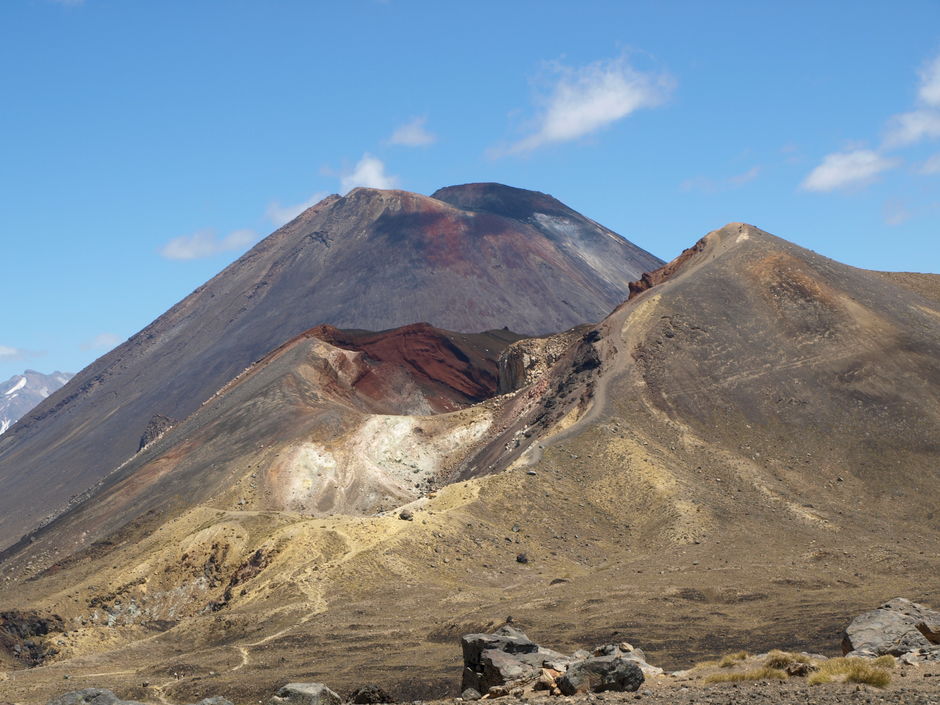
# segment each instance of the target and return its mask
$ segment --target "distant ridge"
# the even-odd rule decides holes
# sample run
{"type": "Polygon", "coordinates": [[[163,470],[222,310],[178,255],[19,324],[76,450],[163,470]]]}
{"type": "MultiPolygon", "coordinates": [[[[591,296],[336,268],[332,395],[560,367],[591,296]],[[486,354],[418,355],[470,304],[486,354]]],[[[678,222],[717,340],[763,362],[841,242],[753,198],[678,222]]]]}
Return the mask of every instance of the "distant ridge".
{"type": "Polygon", "coordinates": [[[20,418],[51,394],[63,386],[74,375],[57,371],[48,375],[32,370],[26,370],[22,375],[15,375],[0,385],[0,434],[4,433],[10,427],[20,418]]]}

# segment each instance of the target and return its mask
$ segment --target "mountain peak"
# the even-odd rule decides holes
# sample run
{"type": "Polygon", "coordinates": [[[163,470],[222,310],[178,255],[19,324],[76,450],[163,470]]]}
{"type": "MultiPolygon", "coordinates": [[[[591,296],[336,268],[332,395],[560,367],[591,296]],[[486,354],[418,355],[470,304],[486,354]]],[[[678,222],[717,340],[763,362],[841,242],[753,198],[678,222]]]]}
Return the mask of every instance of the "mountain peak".
{"type": "Polygon", "coordinates": [[[431,197],[462,209],[487,212],[525,220],[537,212],[549,215],[575,215],[572,210],[550,195],[537,191],[523,189],[492,182],[480,182],[444,187],[434,192],[431,197]]]}

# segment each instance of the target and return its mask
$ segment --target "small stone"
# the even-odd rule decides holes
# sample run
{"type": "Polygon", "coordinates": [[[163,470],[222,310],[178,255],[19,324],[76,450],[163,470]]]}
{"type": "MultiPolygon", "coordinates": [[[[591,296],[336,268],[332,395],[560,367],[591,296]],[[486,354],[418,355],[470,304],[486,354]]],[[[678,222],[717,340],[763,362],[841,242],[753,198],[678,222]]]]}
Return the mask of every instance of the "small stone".
{"type": "Polygon", "coordinates": [[[467,688],[461,693],[461,698],[466,701],[475,701],[481,699],[481,694],[476,690],[471,688],[467,688]]]}
{"type": "Polygon", "coordinates": [[[526,564],[530,561],[526,553],[519,553],[516,557],[516,561],[521,564],[526,564]]]}
{"type": "Polygon", "coordinates": [[[407,509],[405,509],[400,512],[399,517],[400,520],[409,521],[413,521],[414,517],[413,512],[407,509]]]}

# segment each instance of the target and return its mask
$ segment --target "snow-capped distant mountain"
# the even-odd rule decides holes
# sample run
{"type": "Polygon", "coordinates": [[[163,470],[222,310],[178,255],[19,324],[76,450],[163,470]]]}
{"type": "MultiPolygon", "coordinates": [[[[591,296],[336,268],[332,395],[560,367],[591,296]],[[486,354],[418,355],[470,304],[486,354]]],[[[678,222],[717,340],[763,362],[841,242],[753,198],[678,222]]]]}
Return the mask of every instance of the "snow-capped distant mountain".
{"type": "Polygon", "coordinates": [[[0,433],[4,432],[20,418],[52,393],[56,391],[72,378],[73,374],[56,371],[49,375],[42,374],[33,370],[27,370],[21,375],[15,375],[8,380],[0,384],[0,433]]]}

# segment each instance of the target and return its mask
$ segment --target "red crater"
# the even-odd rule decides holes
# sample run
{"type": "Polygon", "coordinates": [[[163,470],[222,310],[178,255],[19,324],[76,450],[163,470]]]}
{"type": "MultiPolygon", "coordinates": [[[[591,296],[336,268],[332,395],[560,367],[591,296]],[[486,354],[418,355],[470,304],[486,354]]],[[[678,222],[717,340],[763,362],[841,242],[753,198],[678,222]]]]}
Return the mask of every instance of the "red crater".
{"type": "Polygon", "coordinates": [[[496,394],[498,379],[498,356],[507,345],[523,337],[505,330],[474,334],[462,334],[438,329],[426,323],[417,323],[386,331],[376,332],[352,330],[342,330],[323,324],[311,330],[309,334],[333,345],[363,353],[371,363],[369,370],[355,382],[356,390],[369,396],[392,383],[403,372],[420,387],[431,404],[441,410],[457,408],[484,400],[496,394]]]}

